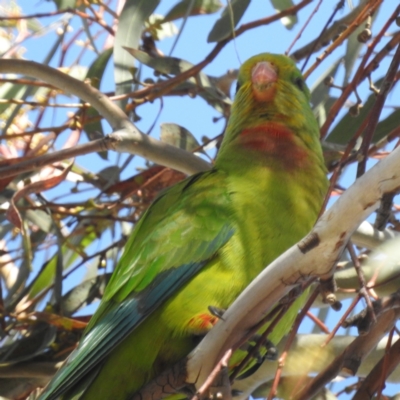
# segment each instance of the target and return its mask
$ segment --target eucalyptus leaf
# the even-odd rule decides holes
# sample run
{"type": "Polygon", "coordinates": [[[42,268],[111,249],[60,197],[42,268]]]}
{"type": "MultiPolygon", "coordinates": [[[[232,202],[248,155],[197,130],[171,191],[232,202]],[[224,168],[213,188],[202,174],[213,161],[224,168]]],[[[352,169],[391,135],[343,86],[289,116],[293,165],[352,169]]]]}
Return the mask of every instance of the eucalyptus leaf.
{"type": "MultiPolygon", "coordinates": [[[[219,89],[215,82],[210,79],[207,75],[201,72],[194,77],[178,85],[175,89],[177,91],[185,90],[189,92],[196,92],[210,104],[220,112],[223,113],[225,105],[230,106],[231,102],[230,98],[219,89]]],[[[163,74],[172,75],[177,75],[193,67],[193,64],[181,59],[174,57],[154,57],[142,51],[130,48],[126,48],[127,51],[135,57],[138,61],[163,74]]]]}
{"type": "MultiPolygon", "coordinates": [[[[292,0],[270,0],[272,5],[277,12],[280,12],[286,9],[294,6],[294,4],[292,0]]],[[[282,18],[281,17],[281,22],[288,30],[292,29],[294,25],[298,22],[297,16],[295,15],[289,15],[282,18]]]]}
{"type": "Polygon", "coordinates": [[[218,42],[230,36],[239,22],[248,7],[250,3],[250,0],[230,0],[223,11],[221,16],[216,22],[209,34],[207,41],[210,42],[218,42]]]}
{"type": "Polygon", "coordinates": [[[101,275],[95,278],[83,281],[65,294],[63,298],[62,308],[66,316],[70,316],[81,308],[82,308],[90,304],[95,300],[101,298],[104,291],[105,287],[108,282],[109,278],[111,277],[111,273],[105,275],[101,275]]]}
{"type": "Polygon", "coordinates": [[[329,77],[335,78],[337,72],[340,65],[341,59],[339,59],[328,67],[318,78],[315,82],[310,89],[311,95],[311,101],[313,108],[314,114],[318,120],[319,126],[323,125],[326,119],[326,116],[334,102],[337,98],[330,96],[331,87],[325,84],[325,79],[329,77]]]}
{"type": "MultiPolygon", "coordinates": [[[[116,87],[116,95],[121,95],[130,92],[132,87],[132,75],[130,70],[133,66],[132,60],[128,53],[122,48],[128,46],[136,49],[138,48],[145,22],[150,16],[158,5],[161,0],[126,0],[124,7],[121,11],[118,27],[115,38],[114,51],[114,76],[116,87]]],[[[125,100],[119,102],[120,107],[123,109],[127,101],[125,100]]]]}
{"type": "MultiPolygon", "coordinates": [[[[86,79],[90,79],[91,85],[99,90],[103,75],[112,53],[112,49],[110,48],[101,53],[97,59],[93,62],[87,71],[86,79]]],[[[84,130],[90,140],[94,140],[105,137],[102,124],[100,120],[96,120],[89,123],[85,123],[84,130]]],[[[86,110],[86,116],[90,119],[94,119],[100,115],[93,107],[86,110]]],[[[97,153],[101,158],[107,160],[108,158],[108,151],[102,151],[97,153]]]]}
{"type": "MultiPolygon", "coordinates": [[[[368,98],[361,108],[359,115],[355,117],[350,115],[348,112],[338,123],[329,135],[327,136],[326,141],[339,144],[346,144],[354,134],[362,123],[368,116],[374,104],[375,104],[376,96],[373,92],[368,98]]],[[[383,78],[382,78],[375,83],[378,88],[382,84],[383,78]]]]}
{"type": "MultiPolygon", "coordinates": [[[[351,76],[354,66],[359,57],[360,53],[364,46],[365,45],[358,40],[358,35],[365,29],[365,25],[362,24],[350,35],[347,41],[346,46],[346,53],[344,57],[344,61],[345,71],[343,82],[343,86],[347,85],[351,76]]],[[[376,18],[378,14],[379,7],[376,12],[371,16],[372,23],[376,18]]]]}
{"type": "Polygon", "coordinates": [[[191,152],[192,151],[200,146],[200,143],[196,139],[192,133],[185,128],[177,124],[173,123],[162,123],[160,129],[160,138],[162,142],[167,143],[174,146],[191,152]]]}
{"type": "MultiPolygon", "coordinates": [[[[67,243],[63,244],[61,249],[63,256],[63,268],[65,269],[69,268],[76,259],[81,256],[85,249],[96,240],[97,240],[98,236],[94,226],[87,226],[83,221],[76,226],[75,231],[71,233],[67,243]]],[[[53,284],[55,276],[58,257],[56,252],[42,267],[41,270],[32,283],[29,292],[29,298],[32,298],[53,284]]]]}
{"type": "Polygon", "coordinates": [[[53,0],[56,5],[58,10],[61,10],[69,8],[75,8],[77,3],[77,0],[53,0]]]}
{"type": "Polygon", "coordinates": [[[45,231],[43,232],[49,233],[51,230],[53,222],[51,216],[44,211],[42,210],[27,210],[24,214],[27,219],[34,224],[40,228],[40,230],[45,231]]]}
{"type": "Polygon", "coordinates": [[[172,21],[181,18],[185,17],[186,15],[191,16],[210,14],[214,13],[221,9],[223,5],[219,0],[193,0],[181,0],[171,8],[165,16],[163,22],[172,21]],[[193,1],[193,5],[189,13],[187,14],[188,8],[193,1]]]}
{"type": "Polygon", "coordinates": [[[100,171],[98,174],[101,178],[107,182],[107,185],[111,185],[119,181],[120,169],[118,166],[108,166],[100,171]]]}
{"type": "Polygon", "coordinates": [[[0,350],[0,366],[5,366],[15,364],[19,362],[28,360],[41,353],[47,349],[50,344],[54,341],[55,337],[56,329],[46,323],[41,322],[37,322],[34,327],[29,331],[29,335],[25,335],[24,333],[17,332],[13,335],[8,336],[7,341],[2,343],[0,350]]]}

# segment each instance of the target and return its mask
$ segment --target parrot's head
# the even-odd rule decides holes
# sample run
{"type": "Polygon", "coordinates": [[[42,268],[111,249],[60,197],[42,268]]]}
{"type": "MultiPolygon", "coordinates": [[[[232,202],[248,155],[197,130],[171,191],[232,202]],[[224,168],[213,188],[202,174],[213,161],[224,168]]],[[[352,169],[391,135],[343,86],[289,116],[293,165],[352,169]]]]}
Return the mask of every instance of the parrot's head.
{"type": "Polygon", "coordinates": [[[288,120],[295,115],[298,119],[297,111],[302,113],[305,109],[310,109],[309,105],[310,93],[302,75],[296,66],[293,60],[286,56],[266,53],[264,53],[253,57],[246,61],[240,68],[237,84],[237,92],[235,98],[235,102],[237,106],[243,109],[251,109],[256,118],[260,113],[263,118],[267,113],[274,117],[279,115],[288,120]],[[259,112],[254,113],[255,109],[259,112]]]}
{"type": "Polygon", "coordinates": [[[237,85],[237,90],[225,136],[220,152],[220,158],[224,158],[233,145],[244,154],[249,149],[249,157],[255,157],[263,162],[280,157],[283,163],[294,168],[300,166],[310,158],[307,153],[317,154],[322,160],[320,146],[318,125],[310,106],[310,93],[302,75],[292,59],[283,55],[264,53],[253,57],[243,63],[239,71],[237,85]]]}

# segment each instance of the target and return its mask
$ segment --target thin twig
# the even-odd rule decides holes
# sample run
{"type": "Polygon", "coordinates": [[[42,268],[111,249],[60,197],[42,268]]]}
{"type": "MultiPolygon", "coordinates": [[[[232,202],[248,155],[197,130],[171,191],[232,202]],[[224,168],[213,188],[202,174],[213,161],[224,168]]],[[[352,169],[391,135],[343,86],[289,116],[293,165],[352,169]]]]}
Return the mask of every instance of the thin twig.
{"type": "Polygon", "coordinates": [[[394,80],[400,64],[400,44],[399,44],[382,84],[374,105],[369,114],[369,122],[365,130],[362,143],[360,147],[359,152],[363,157],[358,166],[357,173],[357,177],[358,177],[365,173],[368,150],[374,133],[384,104],[388,94],[393,86],[394,80]]]}
{"type": "Polygon", "coordinates": [[[305,60],[302,67],[301,66],[301,71],[303,71],[315,49],[321,39],[329,26],[335,17],[337,13],[340,9],[344,7],[344,0],[339,0],[337,4],[330,17],[323,28],[321,32],[318,36],[316,40],[314,41],[313,45],[310,50],[308,55],[305,60]]]}
{"type": "Polygon", "coordinates": [[[364,75],[365,66],[368,60],[376,46],[380,41],[383,36],[392,23],[394,22],[400,11],[400,6],[399,4],[388,19],[380,31],[372,41],[371,43],[367,45],[367,50],[355,74],[353,79],[344,89],[339,97],[335,102],[331,108],[321,129],[321,136],[323,139],[326,135],[331,125],[345,102],[356,86],[361,83],[361,81],[368,76],[364,75]]]}
{"type": "Polygon", "coordinates": [[[307,20],[294,39],[288,48],[285,52],[285,55],[288,55],[295,44],[299,39],[302,35],[304,31],[309,24],[314,15],[316,14],[319,9],[320,5],[321,5],[323,0],[319,0],[319,2],[309,16],[307,20]]]}
{"type": "Polygon", "coordinates": [[[350,240],[347,245],[347,249],[349,252],[354,267],[356,271],[360,286],[359,293],[364,299],[366,301],[368,313],[370,314],[374,323],[376,323],[376,316],[373,307],[366,285],[365,279],[361,265],[359,260],[355,252],[354,247],[350,240]]]}
{"type": "Polygon", "coordinates": [[[272,400],[276,395],[279,383],[288,353],[291,346],[294,340],[300,325],[306,314],[309,310],[316,299],[319,293],[319,288],[316,288],[308,299],[306,303],[302,309],[298,314],[292,327],[288,338],[281,356],[278,362],[278,367],[276,371],[272,386],[268,396],[268,400],[272,400]]]}

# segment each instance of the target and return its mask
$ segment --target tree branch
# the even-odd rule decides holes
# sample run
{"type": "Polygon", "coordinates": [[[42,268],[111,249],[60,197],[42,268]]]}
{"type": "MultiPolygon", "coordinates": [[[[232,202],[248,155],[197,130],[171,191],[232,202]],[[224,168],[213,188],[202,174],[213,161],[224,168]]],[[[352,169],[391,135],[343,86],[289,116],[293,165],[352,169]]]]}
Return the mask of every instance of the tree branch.
{"type": "MultiPolygon", "coordinates": [[[[13,165],[8,167],[0,168],[0,173],[3,178],[34,169],[63,159],[106,149],[110,149],[120,152],[127,152],[144,157],[153,162],[164,165],[188,174],[209,169],[210,164],[188,152],[157,140],[141,133],[129,119],[126,114],[105,95],[95,88],[64,73],[53,68],[32,61],[9,59],[2,59],[0,63],[0,73],[13,73],[22,74],[40,79],[64,91],[75,95],[84,101],[89,103],[108,121],[115,132],[105,138],[75,147],[21,162],[17,167],[13,165]]],[[[11,159],[7,161],[12,163],[11,159]]]]}
{"type": "Polygon", "coordinates": [[[247,332],[253,326],[297,283],[307,277],[327,278],[333,273],[335,264],[352,233],[362,221],[376,209],[383,194],[399,190],[400,184],[400,148],[396,148],[393,153],[376,165],[363,176],[357,180],[321,218],[308,236],[299,243],[292,247],[265,269],[239,297],[224,314],[224,320],[219,322],[189,356],[187,367],[188,375],[187,382],[200,387],[226,350],[235,346],[247,332]]]}

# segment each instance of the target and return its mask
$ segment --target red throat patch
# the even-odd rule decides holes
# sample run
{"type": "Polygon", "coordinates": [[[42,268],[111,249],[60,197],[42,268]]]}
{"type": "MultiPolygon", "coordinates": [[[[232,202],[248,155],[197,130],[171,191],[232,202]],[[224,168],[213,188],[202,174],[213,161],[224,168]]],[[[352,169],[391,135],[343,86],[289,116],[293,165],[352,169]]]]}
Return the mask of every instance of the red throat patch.
{"type": "Polygon", "coordinates": [[[267,123],[256,127],[243,130],[240,135],[240,144],[243,148],[254,151],[269,159],[274,159],[281,162],[290,170],[291,169],[302,167],[307,163],[309,159],[307,151],[296,143],[295,134],[288,128],[280,123],[272,122],[267,123]]]}

